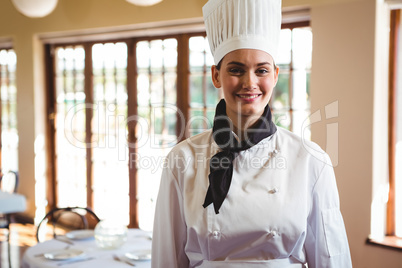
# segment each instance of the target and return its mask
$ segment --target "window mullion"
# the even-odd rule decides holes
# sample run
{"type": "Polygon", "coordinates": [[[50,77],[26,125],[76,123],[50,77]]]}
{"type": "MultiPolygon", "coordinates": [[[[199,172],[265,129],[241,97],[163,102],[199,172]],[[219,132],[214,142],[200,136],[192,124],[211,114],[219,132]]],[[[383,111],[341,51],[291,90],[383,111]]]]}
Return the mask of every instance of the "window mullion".
{"type": "Polygon", "coordinates": [[[178,142],[184,140],[189,135],[186,125],[189,119],[189,104],[190,100],[189,95],[190,90],[189,87],[189,73],[190,75],[189,66],[189,53],[190,55],[189,46],[189,36],[184,34],[178,37],[178,45],[177,49],[178,53],[177,76],[177,105],[178,111],[177,126],[177,130],[178,142]]]}
{"type": "Polygon", "coordinates": [[[387,207],[387,219],[386,234],[391,236],[395,235],[395,189],[395,163],[396,141],[397,107],[397,97],[396,99],[397,91],[397,69],[398,47],[400,20],[400,10],[392,10],[391,13],[390,36],[389,61],[389,132],[389,150],[388,154],[389,160],[389,197],[387,207]]]}
{"type": "Polygon", "coordinates": [[[128,55],[127,60],[127,106],[128,104],[127,112],[128,142],[129,144],[128,149],[129,153],[128,157],[129,177],[129,197],[130,207],[129,216],[130,219],[129,228],[138,228],[139,226],[138,214],[137,185],[137,168],[136,164],[136,159],[132,159],[132,157],[137,157],[137,138],[135,132],[137,120],[132,120],[138,117],[137,87],[137,82],[138,72],[136,64],[136,40],[132,40],[127,42],[128,55]]]}
{"type": "Polygon", "coordinates": [[[48,93],[46,97],[47,115],[48,119],[47,130],[46,134],[48,147],[47,148],[47,161],[48,165],[47,170],[47,178],[46,183],[48,186],[46,191],[47,207],[47,211],[48,211],[56,207],[57,203],[57,184],[56,173],[57,169],[56,152],[56,132],[55,123],[56,115],[55,117],[57,111],[55,79],[56,79],[55,70],[55,51],[54,46],[47,44],[49,45],[45,45],[45,63],[47,76],[46,85],[48,93]]]}
{"type": "MultiPolygon", "coordinates": [[[[86,163],[87,171],[86,169],[87,185],[87,206],[93,209],[93,183],[92,160],[92,146],[90,146],[92,143],[92,128],[91,124],[93,115],[93,109],[90,109],[90,107],[86,107],[85,112],[85,125],[86,133],[85,137],[86,147],[86,163]]],[[[92,54],[92,44],[88,43],[84,45],[85,55],[85,65],[84,69],[85,75],[84,89],[85,95],[85,100],[86,106],[93,105],[93,77],[92,54]]]]}

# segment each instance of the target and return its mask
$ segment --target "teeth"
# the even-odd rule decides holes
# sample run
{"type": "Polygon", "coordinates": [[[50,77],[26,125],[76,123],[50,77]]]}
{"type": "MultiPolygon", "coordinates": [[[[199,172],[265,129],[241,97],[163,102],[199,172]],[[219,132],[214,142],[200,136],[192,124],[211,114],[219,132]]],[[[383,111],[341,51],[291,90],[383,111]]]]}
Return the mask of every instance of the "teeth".
{"type": "Polygon", "coordinates": [[[258,97],[258,95],[239,95],[240,98],[251,99],[258,97]]]}

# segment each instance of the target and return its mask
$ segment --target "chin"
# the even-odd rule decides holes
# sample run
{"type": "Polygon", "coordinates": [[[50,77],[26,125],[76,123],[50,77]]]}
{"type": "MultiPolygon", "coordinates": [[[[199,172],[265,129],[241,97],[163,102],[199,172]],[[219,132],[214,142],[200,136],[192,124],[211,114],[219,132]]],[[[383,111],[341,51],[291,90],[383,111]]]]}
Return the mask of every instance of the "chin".
{"type": "Polygon", "coordinates": [[[242,114],[249,116],[254,115],[259,115],[263,113],[266,105],[260,104],[256,105],[244,105],[242,108],[242,114]]]}
{"type": "Polygon", "coordinates": [[[244,109],[243,111],[242,109],[241,115],[244,116],[248,116],[246,117],[253,116],[259,116],[263,113],[264,109],[244,109]]]}

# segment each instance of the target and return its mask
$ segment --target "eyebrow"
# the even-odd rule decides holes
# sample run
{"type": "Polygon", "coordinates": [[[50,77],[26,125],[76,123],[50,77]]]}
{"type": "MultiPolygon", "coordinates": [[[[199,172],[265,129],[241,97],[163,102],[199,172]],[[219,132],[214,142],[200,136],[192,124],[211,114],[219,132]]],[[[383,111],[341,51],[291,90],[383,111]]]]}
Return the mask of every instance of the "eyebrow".
{"type": "MultiPolygon", "coordinates": [[[[245,64],[240,62],[234,61],[232,61],[227,64],[229,65],[231,64],[241,66],[245,66],[245,64]]],[[[267,64],[269,65],[273,65],[269,62],[260,62],[262,63],[258,63],[257,66],[262,66],[267,64]]]]}

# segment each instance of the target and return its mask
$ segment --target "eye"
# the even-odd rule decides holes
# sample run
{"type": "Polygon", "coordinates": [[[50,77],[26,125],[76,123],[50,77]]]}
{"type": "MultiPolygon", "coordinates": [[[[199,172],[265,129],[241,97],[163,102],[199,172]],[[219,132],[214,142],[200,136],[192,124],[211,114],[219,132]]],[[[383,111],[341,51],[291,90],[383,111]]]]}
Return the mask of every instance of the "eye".
{"type": "Polygon", "coordinates": [[[245,71],[240,68],[229,68],[228,72],[229,70],[229,74],[230,73],[234,75],[239,75],[243,73],[245,73],[243,72],[245,71]]]}
{"type": "Polygon", "coordinates": [[[270,70],[265,68],[261,68],[256,71],[256,73],[259,75],[263,75],[271,73],[270,72],[270,70]]]}

